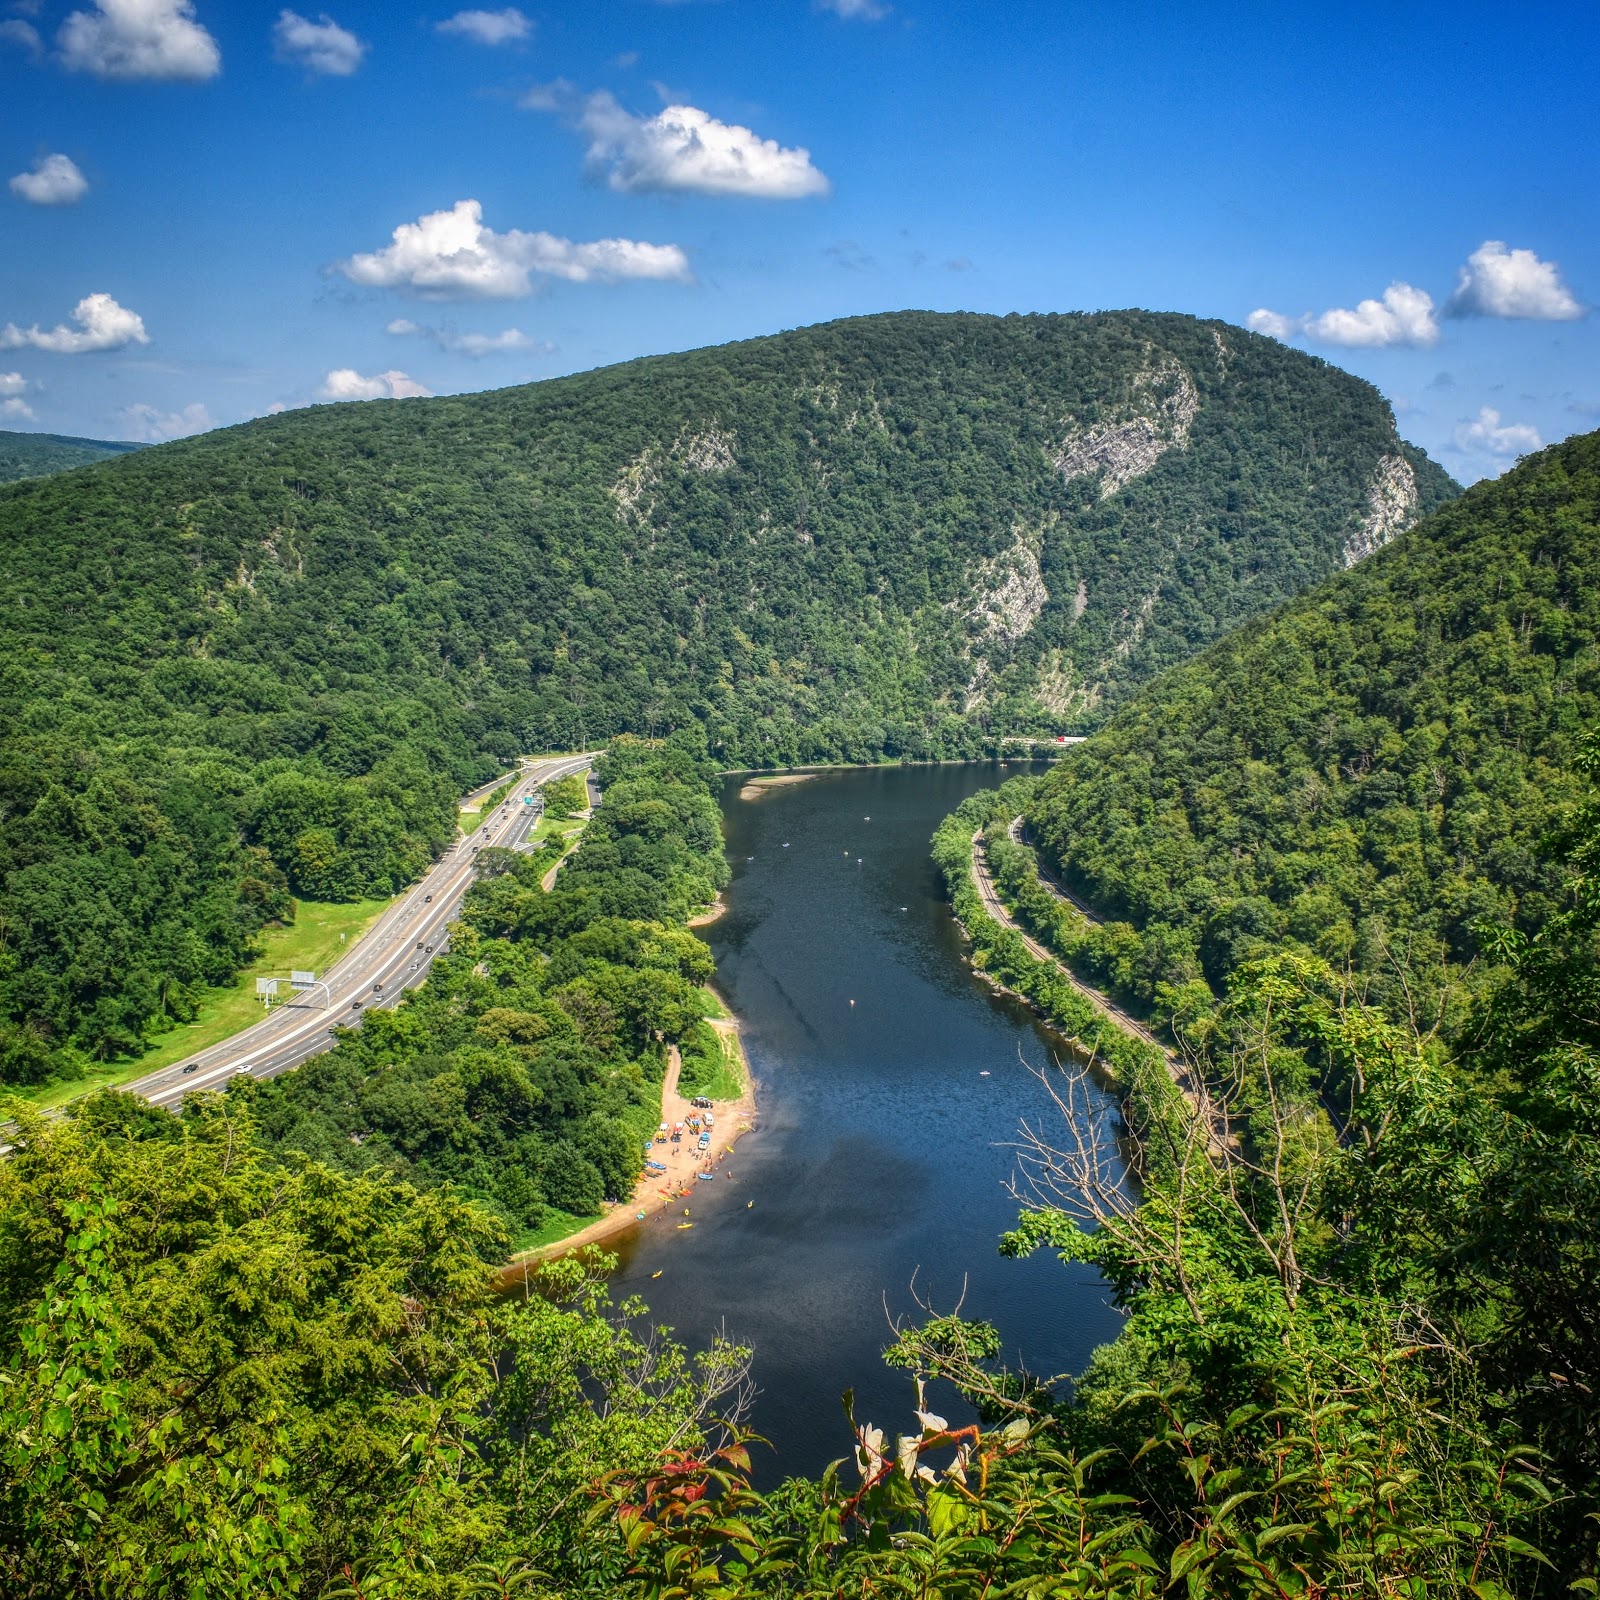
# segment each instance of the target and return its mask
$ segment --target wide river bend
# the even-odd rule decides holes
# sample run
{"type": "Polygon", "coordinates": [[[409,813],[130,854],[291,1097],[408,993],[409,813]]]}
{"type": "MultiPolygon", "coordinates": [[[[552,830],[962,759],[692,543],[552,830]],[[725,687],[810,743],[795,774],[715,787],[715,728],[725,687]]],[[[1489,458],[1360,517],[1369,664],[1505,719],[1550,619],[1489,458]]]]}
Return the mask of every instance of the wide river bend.
{"type": "Polygon", "coordinates": [[[744,802],[731,778],[722,797],[733,880],[724,917],[703,931],[717,957],[720,987],[740,1020],[758,1086],[760,1122],[723,1164],[732,1175],[689,1197],[694,1227],[680,1230],[681,1206],[607,1243],[620,1254],[618,1293],[637,1293],[692,1346],[721,1329],[755,1348],[755,1427],[777,1450],[757,1453],[758,1481],[816,1471],[851,1448],[838,1399],[853,1386],[858,1416],[894,1433],[912,1427],[910,1379],[882,1365],[891,1317],[915,1312],[910,1285],[948,1311],[966,1288],[965,1313],[997,1324],[1009,1359],[1039,1373],[1077,1370],[1120,1326],[1097,1273],[1044,1256],[1018,1262],[1000,1258],[996,1243],[1019,1209],[1007,1191],[1019,1121],[1049,1122],[1054,1112],[1028,1065],[1047,1066],[1065,1047],[1020,1004],[991,990],[963,963],[961,934],[945,903],[928,848],[933,829],[968,795],[1026,769],[972,764],[831,771],[744,802]]]}

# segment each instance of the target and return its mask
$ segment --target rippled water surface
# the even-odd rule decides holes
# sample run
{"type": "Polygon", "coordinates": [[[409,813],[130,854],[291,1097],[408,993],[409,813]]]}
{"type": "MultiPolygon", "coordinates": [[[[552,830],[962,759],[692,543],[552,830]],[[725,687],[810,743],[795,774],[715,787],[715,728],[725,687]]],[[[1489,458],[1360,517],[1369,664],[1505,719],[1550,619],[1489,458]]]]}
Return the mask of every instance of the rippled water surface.
{"type": "Polygon", "coordinates": [[[611,1245],[622,1256],[618,1290],[643,1294],[656,1317],[696,1344],[720,1328],[755,1347],[756,1425],[778,1452],[757,1467],[768,1482],[782,1472],[814,1472],[850,1448],[838,1397],[853,1386],[859,1414],[891,1432],[910,1425],[910,1383],[879,1360],[889,1335],[886,1317],[914,1311],[910,1284],[948,1310],[966,1289],[966,1313],[998,1324],[1008,1357],[1038,1371],[1076,1370],[1119,1326],[1096,1273],[1046,1257],[1011,1262],[997,1255],[997,1236],[1014,1222],[1017,1206],[1006,1191],[1018,1121],[1053,1115],[1027,1064],[1046,1065],[1062,1046],[1017,1003],[993,994],[963,965],[961,935],[941,897],[928,845],[936,825],[967,795],[1018,772],[1016,763],[840,771],[742,802],[733,779],[722,797],[733,880],[726,914],[708,930],[724,993],[740,1019],[756,1077],[761,1117],[724,1164],[731,1176],[690,1196],[692,1230],[659,1213],[611,1245]]]}

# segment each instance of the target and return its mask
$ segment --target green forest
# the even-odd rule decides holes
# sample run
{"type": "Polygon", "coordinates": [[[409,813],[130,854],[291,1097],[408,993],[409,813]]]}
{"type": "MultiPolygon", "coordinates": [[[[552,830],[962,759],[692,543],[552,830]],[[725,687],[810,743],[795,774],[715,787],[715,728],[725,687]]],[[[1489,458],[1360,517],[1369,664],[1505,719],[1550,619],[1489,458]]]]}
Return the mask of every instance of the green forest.
{"type": "Polygon", "coordinates": [[[1561,904],[1562,874],[1540,847],[1582,792],[1574,758],[1600,707],[1600,435],[1588,434],[1546,451],[1439,511],[1388,547],[1167,675],[1058,766],[1025,807],[1030,834],[1058,875],[1112,924],[1085,946],[1099,980],[1146,1006],[1198,978],[1220,991],[1240,965],[1280,949],[1327,961],[1364,998],[1425,1031],[1465,1039],[1474,993],[1496,967],[1485,924],[1534,934],[1561,904]]]}
{"type": "Polygon", "coordinates": [[[89,1060],[135,1055],[239,967],[263,925],[292,915],[293,900],[381,897],[408,883],[452,835],[456,796],[528,753],[698,728],[720,766],[977,755],[1008,736],[1092,726],[1144,681],[1362,553],[1456,491],[1441,470],[1397,437],[1390,408],[1371,386],[1303,353],[1215,321],[1133,312],[1064,316],[886,314],[479,395],[302,409],[0,491],[0,1084],[74,1078],[89,1060]]]}
{"type": "MultiPolygon", "coordinates": [[[[1102,318],[879,318],[467,400],[396,402],[279,418],[7,490],[0,790],[0,1075],[24,1085],[145,1040],[305,897],[369,894],[405,884],[453,833],[457,798],[531,744],[599,744],[599,804],[547,890],[562,837],[524,853],[491,848],[428,982],[293,1073],[192,1096],[181,1115],[105,1091],[47,1117],[12,1099],[0,1172],[0,1590],[8,1599],[601,1600],[1148,1600],[1527,1599],[1600,1593],[1600,720],[1595,716],[1600,434],[1571,440],[1464,494],[1393,442],[1392,419],[1364,384],[1223,325],[1122,313],[1102,318]],[[613,1303],[604,1255],[549,1264],[521,1296],[494,1287],[510,1253],[632,1191],[674,1045],[705,1071],[710,950],[686,925],[729,881],[713,783],[734,762],[949,754],[1107,719],[1050,770],[966,801],[932,841],[975,968],[1040,1011],[1073,1047],[1049,1082],[1070,1112],[1110,1085],[1117,1112],[1072,1118],[1065,1148],[1022,1135],[1019,1217],[998,1248],[1098,1270],[1124,1327],[1070,1383],[1018,1368],[992,1325],[931,1313],[887,1344],[915,1408],[867,1418],[845,1394],[834,1467],[758,1491],[746,1423],[751,1355],[722,1339],[693,1354],[637,1300],[613,1303]],[[970,874],[975,839],[1014,918],[1082,975],[1151,1020],[1171,1049],[1133,1038],[984,906],[970,874]],[[1362,522],[1382,460],[1410,466],[1419,521],[1362,522]],[[1017,528],[1040,527],[1038,599],[1017,528]],[[1041,866],[1105,919],[1064,910],[1041,866]],[[953,1385],[975,1421],[937,1415],[953,1385]]],[[[546,793],[552,819],[588,809],[582,783],[546,793]]]]}
{"type": "Polygon", "coordinates": [[[143,448],[132,442],[94,440],[60,435],[0,430],[0,483],[46,476],[143,448]]]}
{"type": "MultiPolygon", "coordinates": [[[[1179,1025],[1209,1099],[1190,1105],[1152,1054],[1101,1040],[1119,1076],[1140,1191],[1104,1181],[1103,1151],[1034,1151],[1042,1184],[1001,1248],[1095,1264],[1128,1318],[1069,1392],[1004,1366],[995,1330],[948,1315],[902,1331],[886,1358],[918,1381],[954,1383],[977,1408],[977,1424],[953,1428],[921,1401],[896,1440],[845,1407],[835,1468],[758,1494],[739,1412],[749,1353],[720,1341],[693,1357],[636,1304],[609,1301],[603,1257],[556,1264],[528,1297],[497,1297],[490,1283],[534,1201],[603,1190],[658,1071],[661,1039],[692,1028],[708,956],[680,923],[723,873],[703,746],[620,740],[600,767],[605,793],[589,836],[548,893],[509,851],[490,863],[450,960],[380,1028],[349,1037],[308,1070],[195,1098],[181,1117],[105,1091],[52,1121],[22,1110],[0,1181],[0,1583],[17,1596],[628,1597],[1071,1596],[1548,1595],[1591,1588],[1598,1456],[1588,1394],[1599,1379],[1590,1313],[1600,1289],[1594,1052],[1600,910],[1582,890],[1600,857],[1600,801],[1589,787],[1553,850],[1571,888],[1540,934],[1508,947],[1506,979],[1475,999],[1477,1052],[1457,1061],[1362,1003],[1324,962],[1284,953],[1242,966],[1227,997],[1179,1025]],[[1340,1138],[1330,1132],[1325,1085],[1340,1091],[1340,1138]]],[[[971,831],[1010,807],[1002,795],[969,802],[940,848],[981,963],[1085,1040],[1085,1019],[961,888],[971,831]]],[[[1600,741],[1587,740],[1574,761],[1587,784],[1600,774],[1600,741]]]]}

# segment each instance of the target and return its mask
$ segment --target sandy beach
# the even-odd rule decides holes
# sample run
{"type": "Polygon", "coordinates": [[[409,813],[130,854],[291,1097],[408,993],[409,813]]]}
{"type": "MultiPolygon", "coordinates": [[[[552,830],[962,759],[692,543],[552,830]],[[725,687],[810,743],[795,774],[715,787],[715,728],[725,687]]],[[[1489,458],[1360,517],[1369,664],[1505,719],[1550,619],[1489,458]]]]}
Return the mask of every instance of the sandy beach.
{"type": "Polygon", "coordinates": [[[778,788],[810,781],[817,775],[810,773],[789,773],[755,778],[748,781],[740,789],[738,797],[741,801],[753,801],[778,788]]]}
{"type": "MultiPolygon", "coordinates": [[[[711,1019],[711,1026],[737,1046],[744,1089],[738,1101],[714,1101],[711,1112],[715,1123],[707,1150],[697,1149],[696,1136],[686,1131],[682,1142],[652,1145],[652,1157],[668,1167],[666,1174],[644,1173],[630,1201],[612,1206],[577,1232],[543,1247],[517,1255],[497,1274],[496,1287],[506,1288],[521,1280],[537,1264],[602,1241],[663,1210],[676,1209],[717,1192],[716,1186],[699,1183],[695,1173],[706,1169],[717,1173],[741,1136],[754,1128],[756,1111],[753,1081],[735,1018],[711,1019]]],[[[671,1126],[699,1113],[677,1090],[681,1062],[677,1046],[672,1046],[663,1085],[661,1119],[671,1126]]]]}

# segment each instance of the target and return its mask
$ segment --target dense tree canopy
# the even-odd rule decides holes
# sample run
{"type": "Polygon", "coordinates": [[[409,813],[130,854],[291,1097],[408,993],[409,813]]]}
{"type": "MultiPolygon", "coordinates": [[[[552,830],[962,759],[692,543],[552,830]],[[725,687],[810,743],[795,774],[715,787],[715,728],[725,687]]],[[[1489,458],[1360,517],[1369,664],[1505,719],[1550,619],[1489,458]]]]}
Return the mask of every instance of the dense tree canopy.
{"type": "Polygon", "coordinates": [[[45,476],[127,453],[142,447],[132,442],[105,441],[42,433],[23,433],[0,429],[0,483],[45,476]]]}
{"type": "Polygon", "coordinates": [[[1581,734],[1600,715],[1600,433],[1557,445],[1441,510],[1351,571],[1332,579],[1166,676],[1057,767],[1026,806],[1031,831],[1050,863],[1106,917],[1125,923],[1114,975],[1120,987],[1149,1003],[1160,986],[1203,976],[1219,989],[1240,963],[1288,944],[1354,972],[1371,998],[1429,1028],[1441,1017],[1451,1033],[1464,1025],[1483,919],[1534,931],[1550,916],[1561,879],[1537,847],[1578,793],[1572,766],[1581,734]]]}
{"type": "Polygon", "coordinates": [[[714,971],[708,948],[682,926],[686,917],[712,899],[728,876],[703,748],[684,735],[664,747],[622,737],[596,765],[606,798],[548,894],[539,885],[563,847],[559,838],[533,855],[491,849],[446,953],[433,964],[427,984],[393,1011],[374,1011],[329,1052],[270,1082],[240,1079],[228,1095],[247,1104],[264,1141],[354,1173],[385,1172],[423,1189],[445,1185],[479,1200],[515,1238],[537,1230],[553,1211],[590,1216],[606,1201],[630,1197],[658,1118],[666,1049],[695,1031],[703,1014],[701,987],[714,971]]]}
{"type": "Polygon", "coordinates": [[[1397,438],[1390,410],[1372,387],[1311,357],[1218,322],[1131,312],[1046,318],[899,314],[849,321],[483,395],[306,409],[0,491],[0,1082],[71,1073],[78,1054],[127,1055],[194,1011],[201,989],[234,971],[263,922],[290,915],[290,901],[388,894],[410,879],[451,834],[453,797],[524,753],[698,726],[720,765],[977,754],[997,737],[1093,723],[1145,679],[1358,555],[1454,490],[1440,470],[1397,438]]]}

